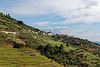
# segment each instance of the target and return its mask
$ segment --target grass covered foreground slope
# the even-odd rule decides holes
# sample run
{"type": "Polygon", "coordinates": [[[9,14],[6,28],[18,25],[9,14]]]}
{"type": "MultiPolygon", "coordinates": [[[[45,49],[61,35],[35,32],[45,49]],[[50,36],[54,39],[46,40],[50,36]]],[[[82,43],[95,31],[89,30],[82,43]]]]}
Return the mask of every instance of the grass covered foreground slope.
{"type": "Polygon", "coordinates": [[[48,57],[43,56],[33,48],[25,47],[26,46],[22,47],[20,46],[20,49],[19,46],[16,48],[14,48],[15,41],[17,45],[21,45],[20,44],[21,41],[21,44],[23,44],[23,41],[22,41],[16,37],[14,36],[9,35],[11,34],[7,34],[0,32],[0,67],[63,67],[63,66],[57,63],[52,60],[47,58],[48,57]],[[13,39],[16,38],[16,41],[12,40],[14,41],[10,40],[13,39]],[[19,41],[17,41],[18,39],[19,41]]]}
{"type": "Polygon", "coordinates": [[[23,23],[23,21],[21,21],[14,19],[10,16],[10,14],[3,15],[5,14],[1,13],[0,14],[0,30],[13,31],[17,31],[26,30],[30,30],[39,31],[39,29],[34,28],[23,23]]]}
{"type": "MultiPolygon", "coordinates": [[[[18,21],[12,18],[8,15],[4,15],[3,13],[0,13],[0,67],[63,67],[63,66],[57,63],[52,60],[47,58],[48,57],[43,56],[33,48],[29,48],[32,47],[28,45],[28,43],[26,44],[24,40],[22,40],[20,36],[22,35],[19,35],[25,32],[29,32],[29,30],[38,31],[40,30],[26,25],[21,21],[18,21]],[[16,32],[16,35],[14,35],[10,34],[13,32],[16,32]],[[11,33],[5,33],[7,32],[11,32],[11,33]]],[[[38,42],[40,41],[36,41],[32,40],[30,43],[33,41],[34,42],[38,42]]],[[[24,39],[28,37],[26,35],[26,37],[24,39]]],[[[30,36],[29,38],[31,38],[30,36]]],[[[39,42],[38,44],[40,44],[39,42]]],[[[34,40],[34,37],[33,38],[34,40]]]]}
{"type": "Polygon", "coordinates": [[[90,41],[78,38],[77,38],[70,36],[64,37],[60,36],[56,37],[52,36],[46,36],[42,35],[42,31],[40,31],[40,30],[26,25],[21,21],[16,20],[10,17],[10,15],[5,15],[2,13],[0,13],[0,32],[0,64],[2,67],[6,66],[8,67],[15,66],[22,67],[20,66],[33,67],[39,67],[37,66],[44,67],[63,67],[61,66],[70,67],[100,67],[100,46],[98,44],[90,42],[90,41]],[[33,32],[33,31],[38,33],[39,34],[33,33],[33,32]],[[17,33],[13,35],[12,33],[17,33]]]}

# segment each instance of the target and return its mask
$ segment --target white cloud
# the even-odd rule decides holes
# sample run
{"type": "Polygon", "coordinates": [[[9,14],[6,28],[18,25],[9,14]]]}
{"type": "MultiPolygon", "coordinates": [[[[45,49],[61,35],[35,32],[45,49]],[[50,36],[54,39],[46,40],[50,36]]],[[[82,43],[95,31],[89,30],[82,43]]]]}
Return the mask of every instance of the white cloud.
{"type": "Polygon", "coordinates": [[[42,30],[54,32],[54,34],[65,34],[66,32],[66,31],[70,30],[70,27],[47,27],[40,29],[42,30]]]}
{"type": "Polygon", "coordinates": [[[36,22],[34,23],[33,24],[33,25],[44,26],[49,26],[47,25],[51,22],[36,22]]]}
{"type": "Polygon", "coordinates": [[[74,29],[67,27],[47,27],[40,30],[52,31],[50,32],[56,32],[53,34],[67,34],[71,36],[72,35],[79,38],[86,39],[87,39],[91,41],[96,41],[100,42],[100,36],[99,38],[100,34],[100,33],[98,33],[87,31],[88,30],[84,28],[84,27],[76,29],[74,29]]]}
{"type": "Polygon", "coordinates": [[[78,34],[77,37],[78,37],[90,40],[91,41],[96,41],[100,42],[100,36],[99,38],[100,34],[100,33],[90,32],[86,32],[84,33],[78,34]],[[83,34],[84,34],[84,35],[83,36],[83,34]]]}
{"type": "MultiPolygon", "coordinates": [[[[5,8],[1,8],[1,9],[6,11],[7,12],[11,13],[17,16],[32,16],[41,15],[45,15],[54,14],[62,16],[64,18],[66,18],[66,20],[62,22],[58,22],[61,23],[66,24],[77,23],[84,22],[90,24],[96,22],[100,22],[100,18],[99,20],[100,14],[100,1],[98,0],[86,0],[88,1],[80,0],[18,0],[16,3],[12,1],[11,2],[10,4],[13,6],[11,6],[5,10],[5,8]]],[[[9,1],[10,3],[10,0],[9,1]]]]}

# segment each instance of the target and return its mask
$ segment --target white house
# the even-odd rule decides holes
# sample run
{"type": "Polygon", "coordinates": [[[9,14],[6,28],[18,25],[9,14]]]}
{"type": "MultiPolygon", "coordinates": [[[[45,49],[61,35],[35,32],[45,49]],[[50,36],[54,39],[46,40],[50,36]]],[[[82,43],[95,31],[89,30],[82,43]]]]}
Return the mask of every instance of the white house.
{"type": "Polygon", "coordinates": [[[52,32],[47,32],[48,37],[49,36],[52,36],[53,35],[52,32]]]}

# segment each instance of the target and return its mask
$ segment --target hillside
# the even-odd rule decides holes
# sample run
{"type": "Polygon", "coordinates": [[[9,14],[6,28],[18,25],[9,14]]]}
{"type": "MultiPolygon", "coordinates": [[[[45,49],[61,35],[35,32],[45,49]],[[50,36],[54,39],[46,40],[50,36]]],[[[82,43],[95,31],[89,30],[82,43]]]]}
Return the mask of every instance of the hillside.
{"type": "Polygon", "coordinates": [[[30,26],[27,26],[27,25],[22,22],[24,21],[21,21],[11,18],[10,14],[3,15],[5,14],[1,13],[0,14],[0,30],[13,31],[18,31],[25,30],[23,31],[28,30],[40,31],[39,30],[39,29],[34,28],[30,26]]]}
{"type": "Polygon", "coordinates": [[[6,67],[15,67],[13,66],[22,67],[49,67],[47,66],[52,67],[61,67],[61,65],[55,62],[50,59],[46,58],[46,57],[39,54],[39,53],[32,49],[28,48],[23,48],[19,49],[13,48],[2,48],[1,50],[0,48],[1,53],[0,51],[0,67],[2,66],[3,67],[3,66],[6,67]]]}
{"type": "Polygon", "coordinates": [[[99,45],[96,43],[91,42],[85,39],[76,38],[71,36],[60,36],[56,37],[52,36],[43,35],[43,32],[40,30],[30,26],[28,26],[21,21],[11,18],[11,16],[9,14],[5,15],[2,13],[0,13],[0,49],[0,66],[12,67],[14,66],[39,67],[64,67],[62,66],[69,67],[99,67],[100,65],[100,45],[99,45]]]}

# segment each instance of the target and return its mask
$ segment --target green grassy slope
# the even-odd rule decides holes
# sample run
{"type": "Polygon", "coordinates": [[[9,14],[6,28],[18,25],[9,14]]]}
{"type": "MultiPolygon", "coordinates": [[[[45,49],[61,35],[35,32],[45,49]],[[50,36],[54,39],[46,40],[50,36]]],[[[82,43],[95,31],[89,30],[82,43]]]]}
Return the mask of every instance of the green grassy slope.
{"type": "Polygon", "coordinates": [[[69,37],[63,37],[57,38],[45,36],[41,35],[41,31],[40,30],[26,25],[21,21],[19,21],[15,19],[11,18],[12,17],[8,15],[4,15],[3,13],[0,13],[0,66],[5,67],[26,67],[24,66],[29,67],[62,67],[63,64],[63,66],[76,67],[87,67],[99,67],[100,65],[100,46],[98,44],[90,42],[91,41],[80,39],[81,38],[69,37]],[[7,34],[2,32],[1,31],[12,31],[16,32],[16,35],[7,34]],[[40,33],[38,34],[34,34],[31,32],[29,32],[29,30],[36,31],[40,31],[40,33]],[[62,45],[64,46],[61,46],[62,45]],[[56,63],[57,62],[59,63],[56,63]]]}
{"type": "MultiPolygon", "coordinates": [[[[0,67],[24,67],[22,66],[27,67],[63,67],[63,66],[57,63],[50,59],[46,58],[46,57],[41,55],[35,50],[31,48],[30,49],[28,45],[28,47],[24,47],[20,49],[14,48],[13,49],[15,42],[18,46],[21,42],[25,43],[25,40],[20,38],[19,39],[19,35],[16,35],[16,36],[8,34],[1,32],[2,31],[11,31],[9,32],[13,31],[18,33],[19,34],[21,33],[19,31],[23,32],[21,31],[28,32],[30,30],[34,31],[38,31],[40,30],[26,25],[21,21],[19,21],[23,23],[21,25],[18,20],[14,19],[9,16],[5,15],[2,13],[0,13],[0,63],[0,67]]],[[[38,46],[41,42],[42,43],[42,40],[40,39],[39,38],[43,38],[39,35],[34,35],[36,34],[32,35],[31,33],[31,35],[27,40],[33,39],[36,40],[32,42],[32,41],[30,42],[32,45],[32,46],[34,45],[31,43],[36,43],[35,45],[37,44],[38,46]],[[34,36],[37,36],[38,38],[38,39],[35,39],[34,36]],[[40,43],[37,43],[38,41],[40,43]]],[[[47,42],[43,42],[43,45],[44,44],[46,45],[47,42]]],[[[26,42],[25,46],[26,45],[30,43],[29,42],[29,40],[27,44],[26,42]]]]}
{"type": "MultiPolygon", "coordinates": [[[[16,43],[18,43],[22,41],[23,40],[24,43],[24,40],[18,39],[18,37],[16,36],[12,36],[14,35],[7,34],[0,32],[0,67],[24,67],[22,66],[27,67],[63,67],[63,66],[57,63],[52,60],[47,58],[48,57],[43,56],[38,52],[36,50],[32,48],[27,47],[23,48],[18,48],[20,49],[16,48],[13,48],[14,44],[14,38],[16,41],[16,43]],[[20,41],[17,41],[18,40],[20,41]]],[[[36,38],[36,42],[38,46],[39,43],[37,43],[39,41],[43,42],[40,40],[42,39],[38,40],[36,38]]],[[[40,35],[37,35],[38,38],[40,35]]],[[[34,35],[31,34],[33,37],[35,34],[34,35]]],[[[46,44],[46,42],[43,43],[46,44]]],[[[33,38],[34,40],[34,37],[33,38]]]]}
{"type": "Polygon", "coordinates": [[[28,48],[16,49],[18,48],[1,48],[0,51],[0,67],[63,67],[61,65],[55,62],[50,59],[46,58],[46,57],[39,54],[39,53],[32,49],[28,48]]]}
{"type": "Polygon", "coordinates": [[[34,28],[23,23],[23,21],[21,21],[11,18],[11,16],[9,15],[5,15],[2,13],[0,13],[0,30],[13,31],[17,31],[26,30],[30,30],[39,31],[39,29],[34,28]]]}

